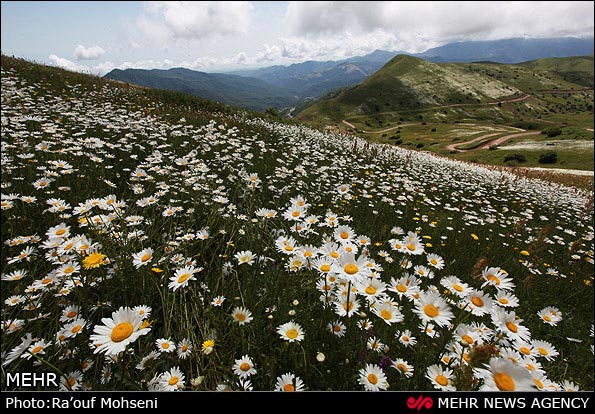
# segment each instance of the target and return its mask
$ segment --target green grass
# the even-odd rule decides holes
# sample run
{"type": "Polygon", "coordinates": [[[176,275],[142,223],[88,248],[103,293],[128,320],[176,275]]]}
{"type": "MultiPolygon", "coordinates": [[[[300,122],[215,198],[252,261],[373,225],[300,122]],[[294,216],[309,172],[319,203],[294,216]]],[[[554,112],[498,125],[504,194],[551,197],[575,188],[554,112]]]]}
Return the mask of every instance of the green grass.
{"type": "MultiPolygon", "coordinates": [[[[246,387],[232,367],[244,356],[250,357],[257,372],[249,377],[253,390],[271,391],[285,372],[299,376],[308,390],[362,390],[360,371],[369,365],[384,369],[389,390],[434,390],[426,374],[433,364],[454,370],[451,386],[461,390],[479,390],[483,382],[460,362],[465,359],[478,369],[491,357],[501,359],[521,346],[505,340],[513,334],[486,315],[474,315],[458,306],[467,303],[445,287],[448,275],[497,301],[498,288],[485,284],[488,267],[501,268],[511,277],[518,307],[502,308],[531,332],[531,339],[548,341],[560,354],[551,361],[535,356],[554,386],[570,380],[582,389],[593,390],[593,192],[498,172],[340,134],[324,134],[301,125],[267,121],[249,113],[181,94],[131,87],[2,56],[2,277],[2,293],[2,328],[3,374],[18,372],[56,372],[62,380],[74,377],[73,387],[96,390],[132,390],[163,389],[175,367],[180,369],[179,383],[187,390],[242,389],[246,387]],[[307,265],[309,256],[290,255],[282,240],[304,251],[323,246],[327,240],[341,240],[338,224],[353,232],[360,270],[375,267],[375,278],[388,288],[385,297],[375,304],[364,296],[372,276],[363,276],[357,286],[347,271],[352,256],[343,253],[339,261],[315,252],[336,266],[327,274],[307,265]],[[121,308],[143,306],[152,308],[141,335],[113,357],[98,351],[94,331],[121,308]],[[452,311],[449,324],[434,327],[439,337],[429,338],[416,308],[425,309],[416,298],[401,296],[391,280],[414,274],[422,292],[437,291],[441,312],[452,311]],[[159,339],[169,339],[179,346],[185,339],[194,346],[187,358],[163,351],[140,369],[136,367],[157,348],[159,339]],[[468,348],[461,347],[456,328],[477,331],[472,322],[490,328],[468,348]],[[59,339],[71,326],[63,317],[73,305],[86,324],[75,336],[59,339]],[[202,270],[177,291],[167,286],[188,263],[202,270]],[[276,331],[290,320],[299,324],[305,333],[302,340],[287,342],[276,331]],[[389,324],[378,310],[386,298],[404,315],[402,321],[389,324]],[[563,314],[556,326],[547,325],[537,314],[549,305],[563,314]],[[357,300],[361,309],[342,316],[334,305],[325,305],[327,297],[347,306],[357,300]],[[414,366],[411,378],[385,364],[400,358],[414,366]],[[241,325],[231,316],[237,306],[250,310],[253,320],[241,325]],[[108,258],[96,267],[84,268],[92,250],[108,258]],[[415,347],[404,346],[397,338],[407,329],[418,340],[415,347]],[[153,256],[135,267],[135,254],[151,247],[153,256]],[[308,202],[300,214],[314,222],[294,220],[301,196],[308,202]],[[340,322],[346,327],[344,337],[333,334],[327,325],[340,322]],[[443,269],[431,267],[429,252],[444,259],[443,269]],[[255,255],[253,263],[241,263],[238,258],[248,250],[255,255]],[[380,350],[367,345],[372,336],[388,347],[380,350]],[[44,178],[53,180],[38,190],[33,184],[44,178]],[[267,219],[260,209],[273,210],[277,215],[267,219]],[[69,235],[55,231],[62,225],[68,227],[69,235]],[[349,187],[349,196],[339,193],[340,186],[349,187]],[[339,221],[331,228],[329,216],[339,221]]],[[[424,132],[433,125],[418,125],[412,131],[424,132]]],[[[447,126],[436,126],[438,133],[448,134],[447,126]]]]}

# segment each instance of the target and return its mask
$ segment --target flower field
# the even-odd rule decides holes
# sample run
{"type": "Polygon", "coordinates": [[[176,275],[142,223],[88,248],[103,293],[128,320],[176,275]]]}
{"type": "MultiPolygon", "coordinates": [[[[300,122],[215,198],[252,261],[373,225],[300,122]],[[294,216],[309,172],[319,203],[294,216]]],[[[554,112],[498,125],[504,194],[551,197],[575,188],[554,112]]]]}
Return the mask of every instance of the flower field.
{"type": "Polygon", "coordinates": [[[58,373],[62,390],[262,390],[266,391],[363,390],[593,390],[593,193],[386,145],[374,145],[352,136],[324,133],[290,122],[275,122],[182,95],[145,89],[37,65],[2,55],[2,372],[34,371],[58,373]]]}

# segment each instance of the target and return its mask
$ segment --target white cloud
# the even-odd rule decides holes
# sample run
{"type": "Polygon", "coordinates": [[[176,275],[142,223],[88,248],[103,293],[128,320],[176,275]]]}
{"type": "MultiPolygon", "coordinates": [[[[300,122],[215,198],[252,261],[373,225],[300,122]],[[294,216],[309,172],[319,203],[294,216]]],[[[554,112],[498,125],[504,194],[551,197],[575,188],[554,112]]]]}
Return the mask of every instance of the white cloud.
{"type": "Polygon", "coordinates": [[[86,47],[79,44],[75,49],[73,55],[76,60],[94,60],[99,58],[105,54],[105,50],[98,46],[86,47]]]}
{"type": "Polygon", "coordinates": [[[145,39],[166,41],[171,38],[176,39],[194,40],[219,35],[229,35],[245,33],[249,30],[252,22],[252,13],[253,7],[249,2],[235,1],[203,1],[199,2],[187,1],[159,1],[155,2],[148,2],[146,8],[147,14],[141,16],[137,21],[137,28],[145,39]]]}
{"type": "Polygon", "coordinates": [[[328,37],[332,34],[366,32],[373,30],[380,30],[393,34],[406,44],[417,45],[412,52],[421,51],[431,43],[435,46],[455,41],[466,40],[491,40],[514,37],[537,37],[592,36],[594,28],[593,2],[549,2],[545,1],[479,2],[428,1],[422,2],[385,1],[365,2],[326,2],[290,2],[285,13],[285,23],[295,35],[309,37],[328,37]]]}
{"type": "Polygon", "coordinates": [[[76,72],[90,73],[90,68],[86,66],[77,63],[64,58],[59,57],[51,53],[48,58],[51,63],[55,66],[68,70],[76,72]]]}

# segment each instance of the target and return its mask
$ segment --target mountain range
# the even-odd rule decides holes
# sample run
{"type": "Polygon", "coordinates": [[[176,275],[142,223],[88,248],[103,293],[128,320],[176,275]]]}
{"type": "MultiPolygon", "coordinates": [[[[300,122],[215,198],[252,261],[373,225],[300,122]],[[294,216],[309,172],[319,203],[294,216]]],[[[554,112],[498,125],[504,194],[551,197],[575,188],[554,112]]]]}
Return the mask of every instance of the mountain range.
{"type": "Polygon", "coordinates": [[[472,41],[453,43],[430,49],[418,54],[377,50],[370,54],[337,61],[310,61],[284,66],[279,65],[256,69],[243,70],[225,73],[208,73],[179,68],[166,70],[116,69],[105,75],[106,78],[144,86],[179,91],[228,104],[261,111],[269,107],[281,108],[296,107],[302,108],[309,102],[339,88],[357,85],[376,72],[397,55],[408,55],[418,57],[431,62],[465,62],[488,61],[500,63],[518,63],[541,58],[588,55],[594,52],[594,38],[568,38],[534,39],[515,38],[492,41],[472,41]]]}

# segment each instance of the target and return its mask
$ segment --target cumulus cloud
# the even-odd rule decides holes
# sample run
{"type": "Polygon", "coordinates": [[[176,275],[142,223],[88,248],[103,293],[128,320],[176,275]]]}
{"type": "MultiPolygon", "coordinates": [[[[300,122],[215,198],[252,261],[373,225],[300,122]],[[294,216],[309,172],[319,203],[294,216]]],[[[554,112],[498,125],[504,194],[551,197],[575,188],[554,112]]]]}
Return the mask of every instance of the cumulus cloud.
{"type": "Polygon", "coordinates": [[[88,73],[90,72],[90,68],[72,61],[65,58],[62,58],[51,53],[48,58],[51,63],[55,66],[68,70],[76,72],[81,72],[88,73]]]}
{"type": "Polygon", "coordinates": [[[97,46],[88,47],[88,48],[84,46],[79,44],[75,49],[73,55],[76,60],[94,60],[99,58],[105,54],[105,51],[101,47],[97,46]]]}
{"type": "Polygon", "coordinates": [[[203,1],[199,2],[187,1],[159,1],[155,2],[148,2],[146,8],[147,13],[141,16],[137,21],[136,27],[147,40],[156,40],[181,39],[192,40],[219,35],[229,35],[245,33],[249,30],[252,20],[252,13],[253,7],[249,2],[235,1],[203,1]]]}
{"type": "MultiPolygon", "coordinates": [[[[286,24],[296,36],[320,36],[348,32],[367,32],[371,30],[380,30],[393,34],[407,43],[414,44],[433,43],[433,46],[454,41],[467,40],[490,40],[514,37],[592,36],[594,25],[592,2],[550,2],[544,1],[492,2],[403,2],[399,1],[351,2],[292,2],[288,5],[284,19],[286,24]]],[[[411,51],[423,51],[419,47],[411,51]]]]}

